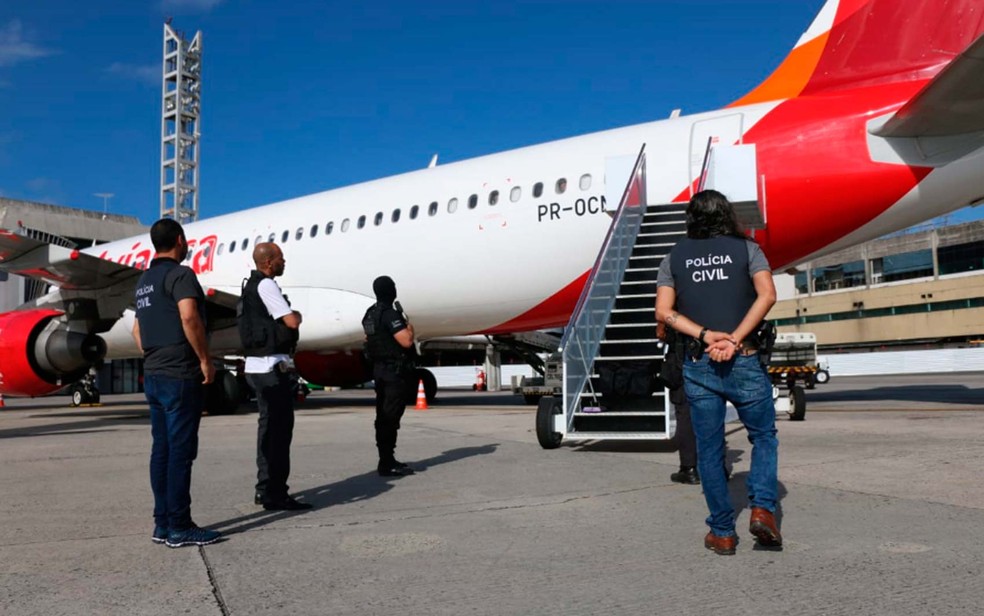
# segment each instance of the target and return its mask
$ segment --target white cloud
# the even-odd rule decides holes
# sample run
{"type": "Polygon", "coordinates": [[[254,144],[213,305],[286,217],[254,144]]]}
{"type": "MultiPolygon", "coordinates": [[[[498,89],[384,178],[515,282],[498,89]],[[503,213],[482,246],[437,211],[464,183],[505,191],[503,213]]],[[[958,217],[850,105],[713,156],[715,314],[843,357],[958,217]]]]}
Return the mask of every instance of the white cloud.
{"type": "Polygon", "coordinates": [[[160,84],[162,77],[162,68],[160,64],[156,63],[144,65],[138,65],[115,62],[105,69],[105,72],[142,83],[152,85],[156,85],[160,84]]]}
{"type": "Polygon", "coordinates": [[[183,10],[202,11],[207,12],[224,1],[222,0],[162,0],[161,5],[164,10],[183,10]]]}
{"type": "Polygon", "coordinates": [[[11,66],[21,62],[51,55],[56,53],[52,50],[46,49],[32,42],[25,36],[21,22],[15,18],[4,26],[0,26],[0,67],[11,66]]]}

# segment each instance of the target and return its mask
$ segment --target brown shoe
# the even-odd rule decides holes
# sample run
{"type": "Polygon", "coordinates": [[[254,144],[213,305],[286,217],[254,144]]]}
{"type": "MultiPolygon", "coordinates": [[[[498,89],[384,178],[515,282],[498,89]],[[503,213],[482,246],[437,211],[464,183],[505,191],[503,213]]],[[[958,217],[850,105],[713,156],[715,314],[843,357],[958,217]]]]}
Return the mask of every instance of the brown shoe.
{"type": "Polygon", "coordinates": [[[722,537],[715,535],[709,531],[704,540],[704,544],[705,548],[713,551],[719,555],[734,555],[736,550],[736,546],[738,542],[738,537],[734,535],[726,537],[722,537]]]}
{"type": "Polygon", "coordinates": [[[749,531],[757,540],[760,545],[768,547],[780,547],[782,544],[782,537],[775,520],[773,513],[763,508],[756,507],[751,509],[751,513],[749,531]]]}

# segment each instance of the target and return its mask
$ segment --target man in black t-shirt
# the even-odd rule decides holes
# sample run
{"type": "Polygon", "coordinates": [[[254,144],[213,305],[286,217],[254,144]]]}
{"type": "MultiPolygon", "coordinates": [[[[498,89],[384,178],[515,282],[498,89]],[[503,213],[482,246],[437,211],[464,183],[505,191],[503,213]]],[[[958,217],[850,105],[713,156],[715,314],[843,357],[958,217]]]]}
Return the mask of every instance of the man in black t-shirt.
{"type": "Polygon", "coordinates": [[[401,476],[413,474],[413,469],[395,459],[395,449],[400,422],[405,410],[407,398],[413,383],[414,368],[413,364],[414,330],[401,311],[395,307],[396,289],[394,281],[389,276],[380,276],[372,283],[377,302],[367,310],[363,320],[363,325],[366,336],[366,351],[372,362],[376,396],[375,434],[379,460],[377,469],[380,476],[401,476]]]}
{"type": "Polygon", "coordinates": [[[150,235],[157,254],[138,282],[135,293],[136,316],[132,334],[144,356],[144,387],[150,410],[153,442],[150,463],[151,485],[155,501],[153,542],[175,547],[210,544],[220,539],[220,532],[197,527],[190,516],[190,485],[192,464],[197,455],[199,425],[204,405],[204,387],[213,381],[215,372],[210,356],[206,336],[204,294],[193,271],[182,264],[188,253],[188,245],[181,225],[172,219],[160,219],[151,228],[150,235]]]}

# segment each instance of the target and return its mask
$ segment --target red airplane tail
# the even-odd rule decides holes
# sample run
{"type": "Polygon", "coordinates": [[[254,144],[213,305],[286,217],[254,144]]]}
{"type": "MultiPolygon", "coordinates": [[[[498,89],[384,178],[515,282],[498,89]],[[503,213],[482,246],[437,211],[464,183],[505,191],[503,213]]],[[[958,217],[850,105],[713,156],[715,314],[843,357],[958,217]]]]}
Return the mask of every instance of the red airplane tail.
{"type": "Polygon", "coordinates": [[[847,86],[854,87],[931,78],[979,37],[984,29],[984,5],[978,0],[828,0],[810,27],[778,68],[761,84],[731,106],[737,106],[791,98],[847,86]]]}

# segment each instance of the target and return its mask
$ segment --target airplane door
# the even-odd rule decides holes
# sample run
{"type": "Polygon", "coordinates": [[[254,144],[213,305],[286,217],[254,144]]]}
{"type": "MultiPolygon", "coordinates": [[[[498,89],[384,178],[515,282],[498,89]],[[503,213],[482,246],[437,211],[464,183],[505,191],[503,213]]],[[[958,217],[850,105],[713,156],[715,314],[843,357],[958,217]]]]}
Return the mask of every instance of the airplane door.
{"type": "Polygon", "coordinates": [[[699,178],[702,172],[708,150],[719,144],[733,145],[742,143],[744,114],[740,113],[733,113],[697,121],[692,124],[689,151],[689,168],[691,183],[691,194],[694,186],[693,181],[699,178]]]}

